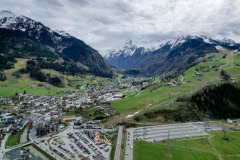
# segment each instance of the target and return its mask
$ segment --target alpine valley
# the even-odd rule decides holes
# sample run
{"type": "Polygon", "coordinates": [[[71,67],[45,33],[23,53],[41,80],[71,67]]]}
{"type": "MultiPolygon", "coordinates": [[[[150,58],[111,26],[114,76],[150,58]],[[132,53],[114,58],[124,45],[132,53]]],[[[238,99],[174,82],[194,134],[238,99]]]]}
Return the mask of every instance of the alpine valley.
{"type": "Polygon", "coordinates": [[[229,39],[218,40],[205,36],[189,36],[185,36],[177,37],[173,39],[164,41],[149,42],[143,41],[139,42],[131,40],[127,40],[125,43],[118,46],[112,49],[110,49],[102,53],[107,61],[112,65],[117,68],[125,71],[130,74],[150,76],[156,76],[164,73],[165,74],[178,72],[182,72],[191,66],[196,64],[204,60],[208,57],[225,49],[228,49],[234,51],[238,51],[240,48],[240,44],[233,41],[229,39]]]}
{"type": "Polygon", "coordinates": [[[0,11],[0,160],[40,160],[152,160],[240,160],[240,43],[236,42],[240,33],[236,30],[240,23],[238,16],[229,16],[230,10],[237,14],[237,6],[231,8],[227,5],[238,4],[233,2],[220,3],[228,0],[219,1],[216,5],[221,4],[216,8],[212,5],[214,1],[202,0],[192,6],[189,0],[141,1],[113,1],[61,0],[57,1],[49,0],[41,1],[25,0],[14,3],[10,0],[5,0],[0,7],[6,6],[18,14],[21,10],[27,15],[41,19],[50,26],[65,28],[68,32],[51,29],[40,22],[24,16],[19,16],[7,10],[0,11]],[[114,47],[116,43],[128,37],[132,37],[122,44],[114,47]],[[182,15],[185,8],[196,15],[182,15]],[[219,9],[224,16],[208,13],[219,9]],[[198,13],[206,14],[203,18],[193,10],[203,9],[198,13]],[[202,3],[211,5],[211,7],[201,7],[202,3]],[[163,8],[170,8],[165,15],[163,8]],[[81,40],[91,43],[95,49],[81,40]],[[186,27],[184,32],[180,32],[180,28],[186,27]],[[74,36],[81,33],[80,39],[74,36]],[[182,35],[170,40],[175,35],[182,35]],[[234,40],[223,38],[223,35],[234,40]],[[164,38],[169,37],[165,40],[155,40],[164,38]],[[103,51],[104,48],[113,48],[103,51]],[[68,25],[58,26],[63,23],[68,25]],[[199,27],[200,31],[194,31],[199,27]],[[133,40],[134,36],[139,39],[133,40]],[[209,35],[200,35],[205,33],[209,35]]]}

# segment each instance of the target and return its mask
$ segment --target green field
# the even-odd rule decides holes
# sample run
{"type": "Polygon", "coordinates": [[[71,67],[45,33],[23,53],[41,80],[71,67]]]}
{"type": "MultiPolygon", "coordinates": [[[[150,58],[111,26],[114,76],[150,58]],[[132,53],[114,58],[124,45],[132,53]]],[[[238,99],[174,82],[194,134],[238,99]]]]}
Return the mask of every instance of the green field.
{"type": "Polygon", "coordinates": [[[240,132],[231,132],[227,133],[228,140],[223,140],[223,132],[214,132],[209,134],[211,136],[197,139],[183,139],[169,142],[168,146],[166,142],[153,143],[149,143],[141,141],[134,141],[134,160],[191,160],[215,160],[219,159],[224,160],[240,160],[240,132]]]}
{"type": "Polygon", "coordinates": [[[118,134],[116,133],[114,133],[111,138],[112,149],[111,150],[110,156],[110,160],[114,160],[115,152],[116,148],[117,138],[118,134]]]}
{"type": "Polygon", "coordinates": [[[212,61],[202,62],[197,65],[190,68],[184,72],[184,74],[177,78],[175,78],[179,80],[183,78],[184,85],[172,87],[173,86],[163,86],[159,88],[152,91],[146,90],[135,96],[126,98],[112,103],[112,106],[116,109],[118,113],[125,115],[132,114],[138,111],[142,111],[150,109],[162,107],[167,107],[163,103],[173,100],[177,97],[182,96],[185,94],[193,93],[205,86],[217,82],[221,80],[219,75],[219,71],[212,69],[206,72],[200,71],[198,72],[206,76],[199,78],[194,77],[195,72],[197,68],[209,66],[215,66],[222,67],[218,70],[224,69],[232,76],[230,77],[236,78],[238,81],[240,77],[240,66],[234,65],[234,60],[236,64],[240,64],[240,57],[239,53],[231,54],[233,53],[228,53],[226,58],[222,58],[225,52],[218,54],[220,55],[213,58],[212,57],[212,61]]]}
{"type": "Polygon", "coordinates": [[[8,138],[6,145],[7,146],[11,147],[19,144],[20,142],[20,140],[22,132],[18,132],[14,135],[10,135],[8,138]]]}

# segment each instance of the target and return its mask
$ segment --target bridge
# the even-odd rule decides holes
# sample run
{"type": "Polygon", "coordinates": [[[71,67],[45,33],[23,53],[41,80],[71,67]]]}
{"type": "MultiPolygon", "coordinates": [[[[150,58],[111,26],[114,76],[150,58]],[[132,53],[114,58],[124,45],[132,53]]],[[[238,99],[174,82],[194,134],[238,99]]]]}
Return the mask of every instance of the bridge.
{"type": "Polygon", "coordinates": [[[8,152],[19,148],[27,146],[32,144],[34,142],[29,141],[31,142],[22,143],[12,147],[5,148],[5,151],[3,152],[8,152]]]}

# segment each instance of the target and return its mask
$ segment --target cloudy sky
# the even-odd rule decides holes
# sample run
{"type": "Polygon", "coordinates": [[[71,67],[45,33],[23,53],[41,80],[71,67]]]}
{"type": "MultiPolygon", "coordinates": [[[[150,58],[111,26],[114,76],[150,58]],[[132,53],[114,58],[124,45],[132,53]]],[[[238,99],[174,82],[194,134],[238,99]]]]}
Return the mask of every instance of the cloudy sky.
{"type": "Polygon", "coordinates": [[[18,15],[24,15],[33,19],[39,21],[53,29],[63,30],[80,39],[97,49],[104,49],[111,48],[116,45],[123,42],[127,39],[153,41],[166,39],[188,34],[193,35],[207,35],[216,38],[224,37],[233,39],[240,42],[240,0],[0,0],[0,10],[9,10],[18,15]]]}

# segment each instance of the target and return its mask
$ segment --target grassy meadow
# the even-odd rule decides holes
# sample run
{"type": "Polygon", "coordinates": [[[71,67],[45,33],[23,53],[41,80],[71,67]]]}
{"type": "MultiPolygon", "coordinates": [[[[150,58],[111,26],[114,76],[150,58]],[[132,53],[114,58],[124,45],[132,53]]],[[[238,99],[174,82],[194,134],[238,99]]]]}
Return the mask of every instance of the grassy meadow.
{"type": "Polygon", "coordinates": [[[170,141],[168,146],[166,142],[153,143],[149,143],[141,141],[134,141],[134,160],[160,160],[158,159],[165,160],[188,160],[192,159],[197,160],[240,160],[240,132],[228,132],[227,135],[228,140],[223,140],[223,132],[212,132],[208,137],[204,137],[197,139],[181,139],[174,141],[170,141]]]}

